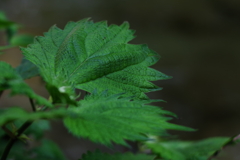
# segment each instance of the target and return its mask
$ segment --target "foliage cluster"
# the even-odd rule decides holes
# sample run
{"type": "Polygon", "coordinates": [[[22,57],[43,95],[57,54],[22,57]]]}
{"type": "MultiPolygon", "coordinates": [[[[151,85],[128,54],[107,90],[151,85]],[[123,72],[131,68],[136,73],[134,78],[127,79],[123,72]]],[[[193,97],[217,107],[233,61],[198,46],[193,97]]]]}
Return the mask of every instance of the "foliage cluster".
{"type": "Polygon", "coordinates": [[[25,111],[21,106],[15,106],[8,108],[0,107],[0,150],[1,160],[12,159],[34,159],[39,160],[43,159],[62,160],[66,159],[56,144],[44,138],[43,131],[50,129],[49,120],[54,119],[59,119],[63,121],[66,128],[75,136],[89,139],[94,142],[109,146],[113,143],[128,146],[127,140],[138,142],[140,147],[137,153],[121,153],[109,154],[99,151],[89,152],[83,155],[80,160],[112,159],[151,160],[155,159],[174,160],[206,160],[210,158],[224,146],[235,142],[237,138],[217,137],[195,142],[172,140],[167,130],[193,131],[194,129],[170,123],[169,120],[176,115],[159,107],[150,104],[161,100],[151,100],[145,93],[162,89],[149,81],[170,79],[170,77],[150,67],[159,60],[159,55],[144,45],[136,45],[127,43],[134,38],[134,31],[129,29],[129,25],[126,21],[121,26],[113,25],[108,26],[105,21],[94,23],[87,18],[77,22],[69,22],[63,30],[53,25],[44,35],[33,38],[28,35],[21,35],[17,33],[19,25],[8,20],[3,13],[0,13],[0,28],[6,35],[7,45],[0,47],[1,54],[6,49],[20,45],[23,56],[21,64],[16,68],[11,67],[8,63],[0,61],[0,95],[6,90],[10,90],[10,96],[21,95],[27,96],[32,107],[32,112],[25,111]],[[48,100],[36,94],[23,80],[41,75],[50,96],[48,100]],[[38,145],[29,147],[28,140],[42,142],[38,145]],[[80,90],[84,95],[77,95],[75,90],[80,90]],[[150,153],[146,154],[149,149],[150,153]]]}

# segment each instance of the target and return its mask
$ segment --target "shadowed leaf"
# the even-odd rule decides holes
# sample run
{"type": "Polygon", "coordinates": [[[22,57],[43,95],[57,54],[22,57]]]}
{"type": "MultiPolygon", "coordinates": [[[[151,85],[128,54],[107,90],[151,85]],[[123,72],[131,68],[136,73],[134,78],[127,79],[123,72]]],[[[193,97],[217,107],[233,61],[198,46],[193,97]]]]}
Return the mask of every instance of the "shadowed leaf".
{"type": "Polygon", "coordinates": [[[64,123],[70,132],[76,136],[88,138],[95,142],[101,143],[105,145],[109,145],[113,142],[124,145],[127,145],[125,141],[126,139],[131,140],[147,140],[147,137],[143,134],[166,135],[166,129],[182,130],[191,131],[192,129],[185,127],[172,124],[167,122],[170,118],[163,115],[171,115],[172,113],[161,109],[158,107],[144,104],[149,103],[152,101],[137,100],[131,101],[131,98],[120,98],[121,95],[116,95],[108,96],[106,92],[105,93],[99,94],[95,93],[87,97],[79,103],[78,107],[69,107],[68,110],[72,115],[64,119],[64,123]]]}

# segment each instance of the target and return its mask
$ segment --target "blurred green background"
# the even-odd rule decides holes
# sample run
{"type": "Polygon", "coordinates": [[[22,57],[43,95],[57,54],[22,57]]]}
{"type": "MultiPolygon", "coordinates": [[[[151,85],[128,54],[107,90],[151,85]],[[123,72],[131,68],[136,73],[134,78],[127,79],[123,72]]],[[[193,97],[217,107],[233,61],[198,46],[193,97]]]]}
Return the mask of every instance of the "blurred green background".
{"type": "MultiPolygon", "coordinates": [[[[240,133],[240,126],[238,123],[240,120],[240,53],[240,1],[234,0],[130,0],[35,0],[0,0],[0,10],[4,11],[9,19],[23,25],[20,33],[30,33],[34,35],[41,35],[55,24],[62,29],[68,21],[77,21],[84,18],[90,17],[95,21],[107,20],[109,24],[120,24],[125,21],[129,22],[132,29],[136,30],[137,38],[130,43],[146,43],[152,49],[159,53],[162,57],[158,63],[152,66],[166,74],[173,76],[172,80],[153,82],[164,88],[158,92],[149,94],[152,98],[165,99],[168,103],[158,105],[177,114],[179,118],[172,122],[198,129],[198,131],[189,133],[183,132],[177,132],[179,138],[187,140],[195,140],[215,136],[232,136],[240,133]]],[[[50,132],[46,135],[56,141],[70,159],[77,159],[84,152],[88,149],[94,149],[96,146],[86,140],[78,140],[72,137],[62,126],[60,122],[53,122],[53,128],[57,132],[50,132]]],[[[22,57],[18,48],[6,50],[7,54],[0,56],[0,59],[8,62],[15,67],[20,63],[22,57]]],[[[28,99],[21,97],[16,97],[9,99],[6,92],[1,99],[0,104],[5,106],[20,105],[29,108],[28,99]]],[[[240,156],[239,151],[240,145],[233,147],[228,147],[225,153],[221,154],[221,160],[239,160],[240,156]]],[[[39,78],[33,78],[27,81],[38,94],[48,97],[47,92],[39,78]]],[[[0,41],[0,45],[4,45],[4,41],[0,41]]]]}

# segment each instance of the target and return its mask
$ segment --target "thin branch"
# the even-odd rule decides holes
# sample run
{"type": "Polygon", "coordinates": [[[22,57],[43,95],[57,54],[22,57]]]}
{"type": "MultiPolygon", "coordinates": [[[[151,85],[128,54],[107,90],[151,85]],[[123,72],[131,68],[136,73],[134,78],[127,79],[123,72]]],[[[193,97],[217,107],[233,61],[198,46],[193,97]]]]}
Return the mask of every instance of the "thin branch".
{"type": "Polygon", "coordinates": [[[30,101],[33,112],[36,112],[36,108],[32,98],[29,98],[29,102],[30,101]]]}
{"type": "MultiPolygon", "coordinates": [[[[8,143],[3,152],[3,154],[1,158],[1,160],[6,160],[9,153],[11,149],[14,144],[18,139],[19,136],[34,122],[32,121],[26,121],[17,131],[17,135],[13,137],[11,137],[10,141],[8,143]]],[[[35,113],[36,109],[34,104],[33,99],[29,98],[31,105],[32,108],[35,113]]]]}
{"type": "Polygon", "coordinates": [[[12,133],[4,124],[1,128],[5,131],[10,138],[14,138],[15,137],[14,133],[12,133]]]}
{"type": "Polygon", "coordinates": [[[17,135],[12,138],[11,138],[3,152],[3,154],[1,158],[1,160],[6,160],[9,153],[13,145],[18,139],[19,136],[34,122],[32,121],[28,121],[26,122],[18,129],[17,134],[17,135]]]}
{"type": "Polygon", "coordinates": [[[3,91],[0,91],[0,98],[3,93],[3,91]]]}

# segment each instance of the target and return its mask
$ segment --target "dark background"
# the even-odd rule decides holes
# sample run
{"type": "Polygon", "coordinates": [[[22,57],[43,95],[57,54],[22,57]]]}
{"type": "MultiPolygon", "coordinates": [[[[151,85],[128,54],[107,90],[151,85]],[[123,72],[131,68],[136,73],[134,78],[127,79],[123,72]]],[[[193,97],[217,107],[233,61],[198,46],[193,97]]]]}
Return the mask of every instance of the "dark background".
{"type": "MultiPolygon", "coordinates": [[[[77,21],[87,17],[91,17],[95,21],[107,20],[109,24],[120,24],[125,21],[129,22],[132,29],[136,30],[137,38],[130,43],[146,43],[152,49],[159,53],[162,57],[158,63],[152,67],[174,77],[170,80],[154,82],[164,90],[150,94],[151,98],[160,98],[165,100],[169,103],[159,105],[177,114],[179,118],[172,122],[198,129],[198,131],[189,133],[185,132],[177,132],[180,138],[186,140],[197,140],[214,136],[232,136],[240,133],[239,123],[240,117],[240,76],[239,72],[240,66],[240,1],[236,0],[127,0],[38,0],[0,0],[0,10],[4,11],[11,20],[21,24],[24,26],[20,33],[30,33],[34,35],[41,35],[49,29],[54,24],[61,28],[69,21],[77,21]]],[[[82,153],[89,149],[93,150],[96,146],[91,144],[86,140],[78,140],[72,137],[62,126],[60,122],[53,122],[53,128],[57,132],[50,132],[46,135],[56,141],[70,159],[76,159],[80,157],[82,153]]],[[[1,99],[0,104],[5,106],[20,105],[26,108],[31,108],[26,98],[20,97],[8,98],[6,92],[1,99]],[[18,100],[24,98],[21,102],[18,100]]],[[[9,62],[15,67],[20,63],[22,57],[18,48],[7,50],[7,54],[0,56],[0,59],[9,62]]],[[[233,147],[228,147],[225,153],[221,155],[221,160],[240,160],[240,155],[239,151],[240,145],[233,147]]],[[[39,78],[33,78],[27,81],[38,94],[48,97],[47,91],[43,88],[43,84],[39,78]]]]}

